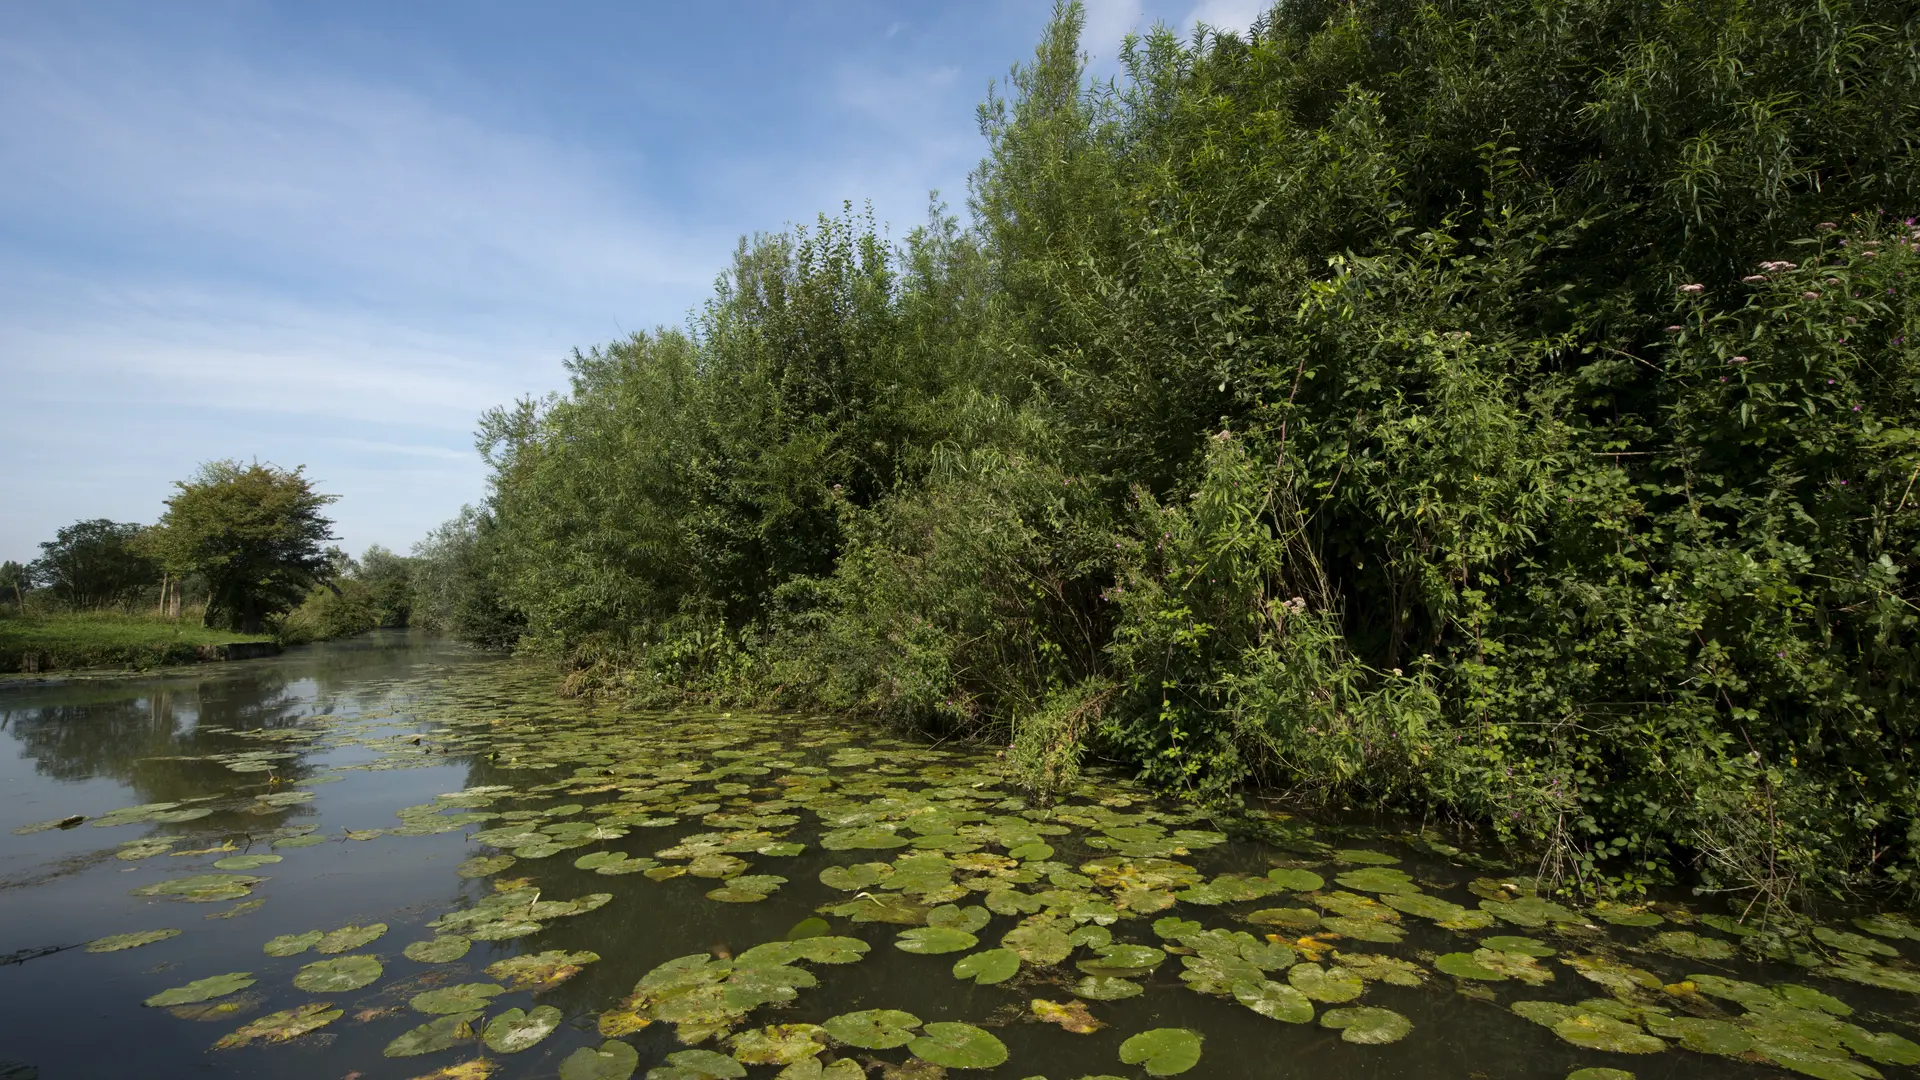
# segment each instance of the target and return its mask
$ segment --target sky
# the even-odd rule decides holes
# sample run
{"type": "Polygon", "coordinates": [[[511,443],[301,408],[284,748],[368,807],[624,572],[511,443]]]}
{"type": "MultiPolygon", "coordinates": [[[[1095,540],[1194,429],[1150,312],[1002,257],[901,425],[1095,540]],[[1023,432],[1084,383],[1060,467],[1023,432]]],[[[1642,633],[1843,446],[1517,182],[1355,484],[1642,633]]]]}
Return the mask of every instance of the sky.
{"type": "MultiPolygon", "coordinates": [[[[896,238],[924,220],[933,190],[964,218],[967,177],[985,150],[974,112],[991,83],[1031,56],[1051,6],[1041,0],[890,4],[860,0],[715,0],[709,3],[259,2],[204,0],[190,4],[0,0],[0,536],[0,559],[30,560],[59,527],[83,519],[154,522],[173,486],[205,461],[234,458],[301,467],[329,495],[339,544],[355,554],[376,543],[401,552],[486,490],[471,432],[485,408],[562,388],[569,353],[660,325],[678,326],[711,291],[739,239],[868,202],[896,238]]],[[[1264,6],[1257,0],[1094,0],[1083,45],[1095,76],[1110,75],[1122,36],[1160,24],[1244,29],[1264,6]]]]}

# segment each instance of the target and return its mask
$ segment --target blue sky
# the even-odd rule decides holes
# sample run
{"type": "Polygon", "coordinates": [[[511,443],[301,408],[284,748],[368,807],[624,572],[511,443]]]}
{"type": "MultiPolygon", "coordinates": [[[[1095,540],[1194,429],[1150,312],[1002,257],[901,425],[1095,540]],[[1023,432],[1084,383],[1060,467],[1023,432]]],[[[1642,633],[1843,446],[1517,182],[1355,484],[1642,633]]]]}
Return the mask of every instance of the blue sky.
{"type": "MultiPolygon", "coordinates": [[[[1049,11],[1044,0],[917,5],[862,2],[258,3],[220,0],[181,4],[0,1],[0,505],[0,558],[30,559],[59,526],[86,517],[153,522],[172,484],[206,460],[231,457],[302,466],[332,494],[340,542],[355,553],[376,542],[401,551],[485,490],[470,432],[483,408],[559,387],[567,352],[660,324],[678,325],[709,291],[738,238],[868,200],[897,236],[924,218],[930,189],[964,214],[967,175],[984,150],[973,115],[990,82],[1030,55],[1049,11]]],[[[1158,23],[1245,28],[1259,0],[1104,0],[1089,4],[1086,49],[1105,73],[1122,35],[1158,23]]]]}

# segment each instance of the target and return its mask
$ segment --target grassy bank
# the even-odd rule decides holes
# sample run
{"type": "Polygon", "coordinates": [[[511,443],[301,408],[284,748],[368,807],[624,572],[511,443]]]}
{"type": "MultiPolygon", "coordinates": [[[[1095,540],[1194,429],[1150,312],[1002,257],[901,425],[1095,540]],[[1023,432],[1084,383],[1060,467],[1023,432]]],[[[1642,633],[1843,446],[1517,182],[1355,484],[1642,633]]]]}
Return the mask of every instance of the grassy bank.
{"type": "Polygon", "coordinates": [[[115,613],[92,612],[0,617],[0,672],[44,671],[94,667],[124,667],[143,668],[198,660],[200,647],[272,640],[265,636],[240,634],[202,627],[192,622],[115,613]]]}

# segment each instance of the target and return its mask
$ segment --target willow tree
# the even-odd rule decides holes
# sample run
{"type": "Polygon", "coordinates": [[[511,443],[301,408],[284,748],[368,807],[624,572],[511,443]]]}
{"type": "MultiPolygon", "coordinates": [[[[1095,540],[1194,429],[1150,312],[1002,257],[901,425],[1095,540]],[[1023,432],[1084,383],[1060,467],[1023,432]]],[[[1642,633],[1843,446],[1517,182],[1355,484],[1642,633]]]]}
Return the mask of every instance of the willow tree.
{"type": "Polygon", "coordinates": [[[218,461],[205,464],[191,480],[176,482],[177,491],[148,543],[173,574],[199,573],[208,582],[209,600],[202,619],[208,626],[223,622],[231,631],[260,633],[266,619],[293,609],[314,585],[328,579],[330,563],[324,542],[333,539],[332,524],[320,511],[339,496],[318,493],[300,466],[290,471],[270,465],[218,461]]]}

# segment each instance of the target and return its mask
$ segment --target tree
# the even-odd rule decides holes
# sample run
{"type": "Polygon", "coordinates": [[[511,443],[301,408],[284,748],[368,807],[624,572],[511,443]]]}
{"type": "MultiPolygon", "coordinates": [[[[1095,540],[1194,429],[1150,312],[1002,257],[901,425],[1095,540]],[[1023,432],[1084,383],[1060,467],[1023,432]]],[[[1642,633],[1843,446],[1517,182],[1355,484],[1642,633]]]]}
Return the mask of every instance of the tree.
{"type": "Polygon", "coordinates": [[[24,591],[32,586],[32,576],[28,566],[12,560],[0,562],[0,597],[11,594],[17,606],[24,609],[24,591]]]}
{"type": "Polygon", "coordinates": [[[236,632],[259,633],[266,618],[286,612],[301,601],[309,589],[331,577],[331,563],[323,542],[333,539],[332,522],[319,511],[339,496],[319,494],[303,474],[304,466],[289,471],[270,465],[221,461],[205,464],[192,480],[181,481],[149,543],[171,573],[200,573],[208,582],[209,598],[204,620],[209,626],[220,620],[236,632]]]}
{"type": "Polygon", "coordinates": [[[409,625],[412,605],[412,577],[413,560],[376,544],[369,547],[361,558],[354,576],[368,588],[377,612],[378,625],[385,627],[403,627],[409,625]]]}
{"type": "Polygon", "coordinates": [[[140,525],[93,518],[59,529],[54,540],[40,544],[42,555],[30,568],[31,576],[53,592],[62,604],[75,609],[90,609],[121,602],[158,580],[158,566],[140,550],[138,539],[144,530],[140,525]]]}

